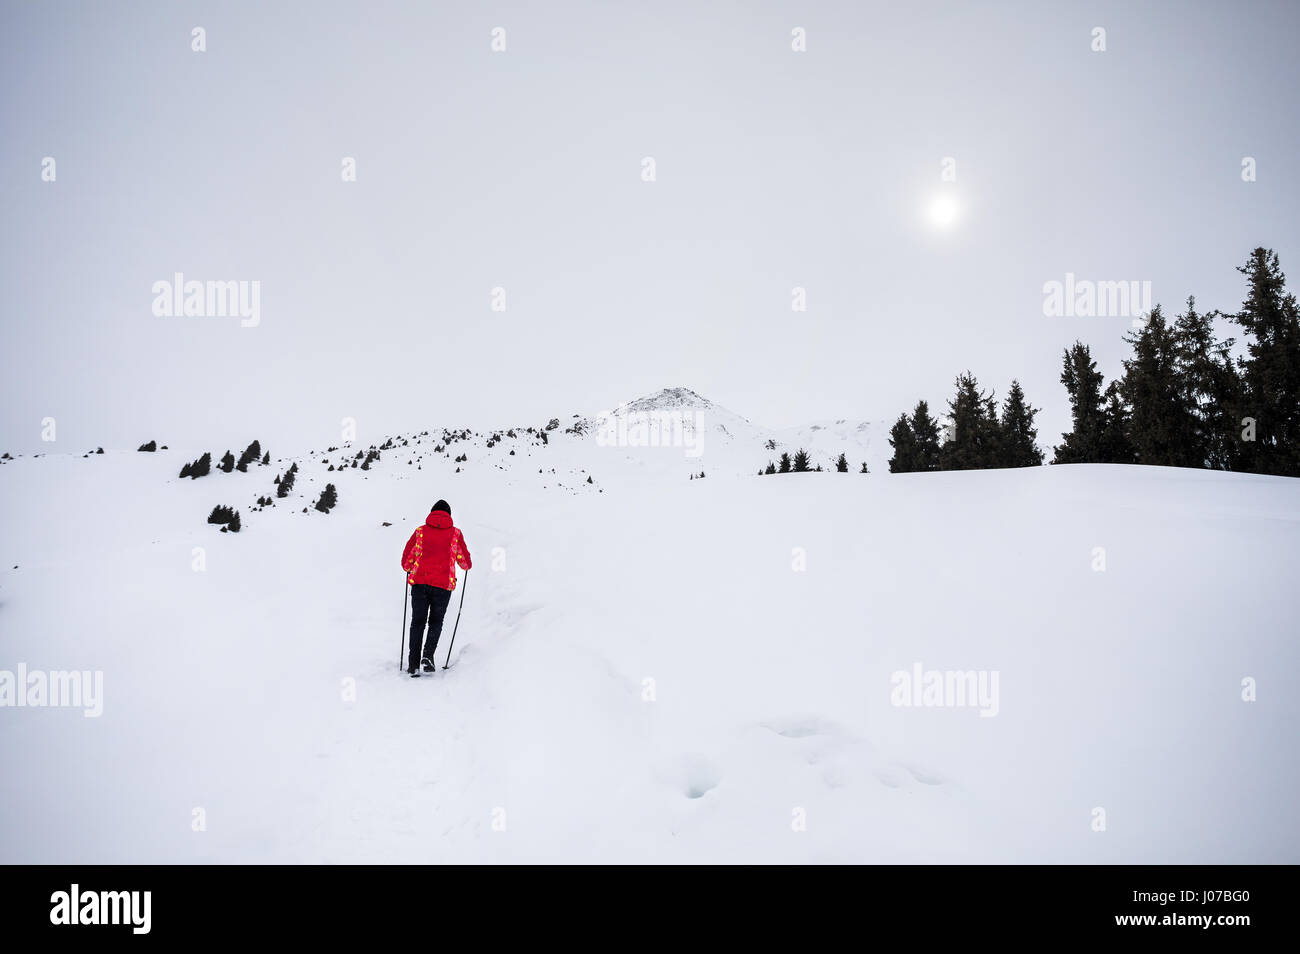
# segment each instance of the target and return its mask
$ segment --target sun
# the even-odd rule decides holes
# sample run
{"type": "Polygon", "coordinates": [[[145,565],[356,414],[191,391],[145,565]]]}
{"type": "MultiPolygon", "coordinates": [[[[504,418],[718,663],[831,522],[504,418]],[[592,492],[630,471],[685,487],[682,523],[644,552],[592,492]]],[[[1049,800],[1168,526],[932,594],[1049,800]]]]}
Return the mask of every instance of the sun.
{"type": "Polygon", "coordinates": [[[933,197],[929,205],[928,214],[931,224],[940,229],[946,229],[951,228],[958,218],[959,206],[955,197],[950,194],[945,193],[933,197]]]}

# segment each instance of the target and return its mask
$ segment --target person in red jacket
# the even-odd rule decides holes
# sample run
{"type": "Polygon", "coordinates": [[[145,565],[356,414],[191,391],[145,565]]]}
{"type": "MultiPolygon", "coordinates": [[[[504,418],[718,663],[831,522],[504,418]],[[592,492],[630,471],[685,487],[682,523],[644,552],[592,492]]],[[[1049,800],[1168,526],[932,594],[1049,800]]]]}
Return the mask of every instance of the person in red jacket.
{"type": "Polygon", "coordinates": [[[472,567],[470,554],[461,531],[453,525],[449,506],[445,500],[437,500],[422,526],[412,534],[405,547],[401,564],[410,586],[413,612],[410,633],[410,646],[407,671],[413,678],[420,675],[419,665],[422,661],[424,672],[437,671],[433,659],[451,594],[457,584],[456,565],[467,571],[472,567]],[[429,634],[425,637],[426,620],[429,634]]]}

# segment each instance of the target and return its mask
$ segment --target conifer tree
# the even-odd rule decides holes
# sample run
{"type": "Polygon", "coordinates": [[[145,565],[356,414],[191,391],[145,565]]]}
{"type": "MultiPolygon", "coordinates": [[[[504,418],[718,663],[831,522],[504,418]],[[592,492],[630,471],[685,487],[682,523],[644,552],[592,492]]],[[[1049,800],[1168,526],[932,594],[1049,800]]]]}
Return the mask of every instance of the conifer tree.
{"type": "Polygon", "coordinates": [[[889,442],[894,451],[889,463],[890,473],[907,473],[917,470],[917,452],[915,436],[906,414],[902,413],[891,429],[889,442]]]}
{"type": "Polygon", "coordinates": [[[329,513],[332,508],[337,504],[337,492],[335,487],[332,483],[328,483],[315,504],[315,509],[324,513],[329,513]]]}
{"type": "MultiPolygon", "coordinates": [[[[1247,296],[1238,312],[1230,318],[1246,332],[1247,355],[1239,361],[1244,386],[1243,417],[1254,419],[1254,441],[1243,441],[1241,450],[1248,468],[1256,472],[1288,476],[1300,476],[1300,313],[1295,296],[1286,291],[1285,279],[1276,252],[1256,247],[1245,266],[1238,269],[1248,280],[1247,296]]],[[[1239,423],[1243,433],[1248,425],[1239,423]]]]}
{"type": "Polygon", "coordinates": [[[243,452],[240,456],[236,467],[241,472],[246,472],[249,464],[256,462],[262,455],[259,441],[254,440],[243,452]]]}
{"type": "Polygon", "coordinates": [[[1071,407],[1072,429],[1054,449],[1054,463],[1086,463],[1099,461],[1103,433],[1107,422],[1103,392],[1103,376],[1097,369],[1088,347],[1077,340],[1072,347],[1065,350],[1061,382],[1065,385],[1071,407]]]}
{"type": "Polygon", "coordinates": [[[1241,455],[1240,422],[1243,415],[1243,382],[1230,353],[1234,339],[1217,340],[1213,325],[1218,313],[1196,313],[1195,298],[1189,296],[1185,312],[1176,318],[1174,329],[1178,378],[1182,403],[1191,415],[1196,433],[1193,440],[1195,466],[1204,466],[1216,469],[1234,469],[1241,455]]]}
{"type": "Polygon", "coordinates": [[[780,458],[778,473],[783,474],[789,473],[791,470],[791,459],[788,452],[783,452],[780,458]]]}
{"type": "Polygon", "coordinates": [[[849,469],[849,466],[846,455],[842,452],[836,460],[836,471],[840,473],[847,473],[849,469]]]}
{"type": "Polygon", "coordinates": [[[1202,466],[1203,458],[1196,447],[1197,434],[1192,409],[1183,404],[1183,390],[1178,377],[1176,337],[1157,304],[1142,327],[1123,337],[1133,348],[1133,357],[1123,362],[1124,371],[1119,390],[1128,414],[1126,433],[1139,463],[1162,466],[1202,466]]]}
{"type": "Polygon", "coordinates": [[[292,489],[295,481],[297,470],[296,463],[293,463],[280,480],[276,493],[277,497],[283,498],[287,496],[292,489]]]}
{"type": "Polygon", "coordinates": [[[951,438],[943,443],[940,450],[940,468],[944,470],[980,469],[997,466],[999,451],[999,428],[992,396],[981,391],[975,378],[968,371],[956,378],[956,393],[949,405],[949,415],[953,423],[951,438]]]}
{"type": "Polygon", "coordinates": [[[921,399],[916,406],[909,421],[913,439],[913,471],[935,471],[939,469],[940,452],[939,427],[937,420],[930,415],[927,401],[921,399]]]}
{"type": "Polygon", "coordinates": [[[1136,452],[1128,436],[1130,424],[1130,412],[1123,399],[1119,381],[1112,381],[1105,391],[1105,403],[1103,407],[1103,421],[1097,458],[1097,462],[1131,464],[1137,462],[1136,452]]]}
{"type": "Polygon", "coordinates": [[[1029,405],[1018,380],[1013,380],[1002,410],[1000,425],[1001,438],[1000,453],[1000,466],[1009,467],[1041,466],[1044,454],[1036,445],[1037,430],[1034,426],[1034,419],[1039,410],[1029,405]]]}
{"type": "Polygon", "coordinates": [[[1006,455],[1005,446],[1005,439],[1002,432],[997,403],[991,391],[985,398],[984,405],[985,417],[988,427],[987,449],[985,453],[985,467],[998,467],[1002,466],[1001,462],[1006,455]]]}
{"type": "Polygon", "coordinates": [[[232,453],[228,450],[223,456],[219,465],[219,469],[225,473],[230,473],[234,468],[236,462],[232,453]]]}
{"type": "Polygon", "coordinates": [[[806,451],[801,448],[796,452],[793,461],[793,466],[792,468],[794,472],[807,472],[810,470],[809,463],[809,457],[806,451]]]}

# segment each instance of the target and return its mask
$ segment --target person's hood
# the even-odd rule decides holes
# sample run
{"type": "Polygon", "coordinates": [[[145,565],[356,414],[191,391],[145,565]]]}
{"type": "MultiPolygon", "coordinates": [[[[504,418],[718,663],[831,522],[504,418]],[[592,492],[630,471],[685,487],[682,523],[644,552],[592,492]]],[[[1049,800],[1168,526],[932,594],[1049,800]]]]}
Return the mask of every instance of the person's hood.
{"type": "Polygon", "coordinates": [[[425,525],[435,529],[449,529],[453,527],[453,523],[450,514],[442,511],[433,511],[428,514],[425,521],[425,525]]]}

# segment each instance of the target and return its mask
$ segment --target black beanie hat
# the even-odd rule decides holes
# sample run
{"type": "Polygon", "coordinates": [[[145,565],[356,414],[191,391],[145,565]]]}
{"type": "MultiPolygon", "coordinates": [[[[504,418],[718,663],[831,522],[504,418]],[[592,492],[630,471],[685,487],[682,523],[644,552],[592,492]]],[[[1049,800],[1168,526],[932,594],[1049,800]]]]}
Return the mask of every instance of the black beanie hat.
{"type": "Polygon", "coordinates": [[[451,512],[449,504],[444,500],[440,499],[432,507],[431,512],[446,512],[449,516],[451,512]]]}

